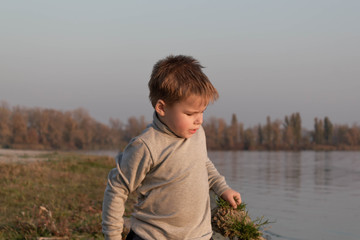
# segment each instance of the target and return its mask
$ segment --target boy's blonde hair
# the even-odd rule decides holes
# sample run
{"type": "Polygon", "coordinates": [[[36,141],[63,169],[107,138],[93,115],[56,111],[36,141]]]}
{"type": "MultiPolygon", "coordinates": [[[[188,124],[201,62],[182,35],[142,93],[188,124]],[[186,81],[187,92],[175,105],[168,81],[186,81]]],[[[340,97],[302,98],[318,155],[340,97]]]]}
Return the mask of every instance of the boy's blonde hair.
{"type": "Polygon", "coordinates": [[[191,95],[197,95],[203,97],[207,103],[215,101],[219,96],[217,91],[206,76],[202,71],[201,68],[203,68],[197,60],[190,56],[177,55],[177,56],[171,55],[157,62],[154,66],[148,86],[150,91],[149,98],[154,108],[159,99],[163,100],[166,104],[171,105],[185,99],[191,95]]]}

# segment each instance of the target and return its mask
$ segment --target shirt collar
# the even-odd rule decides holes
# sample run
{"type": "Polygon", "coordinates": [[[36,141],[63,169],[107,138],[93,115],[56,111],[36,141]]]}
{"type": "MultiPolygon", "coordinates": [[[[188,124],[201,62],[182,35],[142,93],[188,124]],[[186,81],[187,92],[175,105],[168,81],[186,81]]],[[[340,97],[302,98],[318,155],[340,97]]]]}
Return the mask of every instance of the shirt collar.
{"type": "Polygon", "coordinates": [[[180,138],[172,131],[162,122],[160,120],[156,112],[157,111],[154,111],[153,118],[153,124],[157,129],[166,134],[172,136],[180,138]]]}

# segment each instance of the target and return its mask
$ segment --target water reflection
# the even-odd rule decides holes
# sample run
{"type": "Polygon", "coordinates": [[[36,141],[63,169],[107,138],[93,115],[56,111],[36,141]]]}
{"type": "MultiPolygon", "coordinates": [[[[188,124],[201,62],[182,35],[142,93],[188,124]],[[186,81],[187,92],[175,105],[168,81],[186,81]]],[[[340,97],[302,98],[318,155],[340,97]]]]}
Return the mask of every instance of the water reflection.
{"type": "Polygon", "coordinates": [[[287,152],[284,156],[284,189],[286,193],[286,196],[290,199],[297,199],[299,191],[298,190],[301,186],[301,174],[302,170],[301,165],[302,161],[301,156],[301,152],[287,152]]]}
{"type": "MultiPolygon", "coordinates": [[[[237,151],[232,151],[231,153],[230,151],[231,157],[231,178],[233,179],[237,179],[238,177],[238,163],[237,165],[238,156],[239,152],[237,151]]],[[[239,166],[240,168],[241,171],[241,166],[239,166]]]]}
{"type": "Polygon", "coordinates": [[[315,162],[314,173],[314,181],[315,185],[322,187],[322,186],[326,186],[331,185],[331,181],[332,177],[331,178],[332,170],[332,160],[333,162],[332,155],[328,152],[318,152],[320,153],[315,153],[315,159],[314,164],[315,162]]]}
{"type": "Polygon", "coordinates": [[[357,225],[360,218],[360,152],[321,152],[303,151],[301,152],[209,152],[209,156],[217,167],[220,173],[224,175],[231,186],[242,193],[244,201],[249,205],[250,213],[254,212],[256,216],[265,215],[277,221],[272,227],[272,239],[360,239],[357,225]]]}

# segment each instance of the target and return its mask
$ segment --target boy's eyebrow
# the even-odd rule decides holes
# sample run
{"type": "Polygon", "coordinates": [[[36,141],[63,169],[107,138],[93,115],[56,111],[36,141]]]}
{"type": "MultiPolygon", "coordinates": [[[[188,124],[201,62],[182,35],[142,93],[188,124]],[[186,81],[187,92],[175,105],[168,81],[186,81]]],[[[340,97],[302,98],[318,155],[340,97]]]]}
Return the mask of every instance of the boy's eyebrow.
{"type": "Polygon", "coordinates": [[[206,108],[201,111],[195,111],[197,110],[192,111],[190,110],[186,112],[193,113],[197,113],[204,112],[207,108],[208,107],[204,107],[206,108]]]}

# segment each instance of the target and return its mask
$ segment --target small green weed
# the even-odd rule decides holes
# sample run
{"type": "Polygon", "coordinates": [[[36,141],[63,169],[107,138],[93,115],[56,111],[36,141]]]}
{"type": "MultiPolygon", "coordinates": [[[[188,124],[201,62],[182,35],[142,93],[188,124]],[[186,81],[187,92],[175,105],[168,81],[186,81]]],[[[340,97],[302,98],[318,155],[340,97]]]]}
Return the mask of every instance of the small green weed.
{"type": "MultiPolygon", "coordinates": [[[[218,197],[217,196],[216,201],[218,207],[228,208],[232,208],[227,201],[221,198],[222,197],[218,197]]],[[[241,204],[237,206],[237,210],[240,211],[245,211],[246,207],[246,204],[242,202],[241,204]]]]}
{"type": "Polygon", "coordinates": [[[220,232],[223,236],[227,237],[232,240],[234,239],[243,240],[258,240],[262,239],[262,233],[260,229],[262,227],[269,224],[270,222],[269,220],[265,220],[264,217],[258,218],[256,220],[252,221],[248,215],[248,211],[246,209],[246,204],[242,203],[236,208],[238,209],[233,209],[226,201],[218,197],[216,201],[218,207],[213,210],[212,215],[212,225],[215,231],[220,232]]]}

